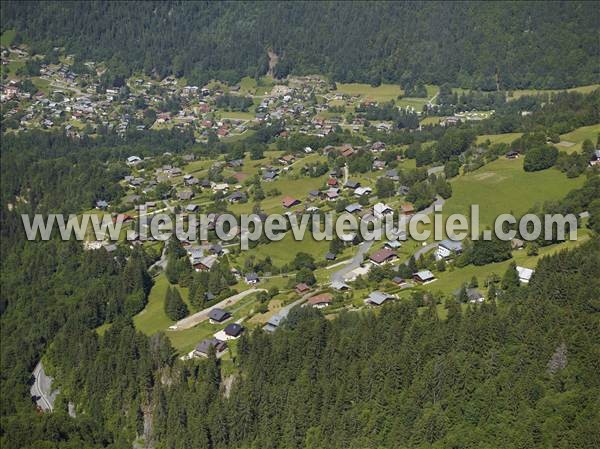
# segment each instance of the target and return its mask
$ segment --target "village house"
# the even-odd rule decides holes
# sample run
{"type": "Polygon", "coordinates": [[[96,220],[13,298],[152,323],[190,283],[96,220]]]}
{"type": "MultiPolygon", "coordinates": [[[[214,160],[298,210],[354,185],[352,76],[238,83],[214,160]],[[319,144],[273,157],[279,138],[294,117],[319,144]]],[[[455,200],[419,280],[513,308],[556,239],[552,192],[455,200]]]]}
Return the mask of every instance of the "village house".
{"type": "Polygon", "coordinates": [[[185,207],[185,211],[189,213],[191,213],[196,212],[199,208],[200,207],[196,204],[189,204],[185,207]]]}
{"type": "Polygon", "coordinates": [[[208,313],[209,321],[212,324],[223,323],[231,317],[231,314],[225,310],[220,308],[214,308],[208,313]]]}
{"type": "Polygon", "coordinates": [[[177,198],[181,201],[187,201],[193,198],[194,194],[194,192],[190,190],[185,190],[181,191],[178,191],[177,194],[177,198]]]}
{"type": "Polygon", "coordinates": [[[235,339],[239,338],[242,333],[244,329],[240,324],[236,323],[229,323],[225,328],[223,331],[227,339],[235,339]]]}
{"type": "Polygon", "coordinates": [[[389,206],[384,203],[376,203],[373,207],[373,212],[374,216],[378,219],[383,219],[385,216],[394,214],[393,213],[393,209],[389,206]]]}
{"type": "Polygon", "coordinates": [[[345,211],[352,214],[359,212],[362,210],[362,206],[356,202],[345,207],[345,211]]]}
{"type": "Polygon", "coordinates": [[[432,272],[428,270],[424,270],[419,272],[418,272],[413,275],[413,279],[417,282],[421,284],[424,284],[432,282],[436,279],[432,272]]]}
{"type": "Polygon", "coordinates": [[[286,165],[291,165],[295,160],[295,159],[294,155],[288,154],[290,155],[285,155],[279,158],[278,160],[281,164],[286,165]]]}
{"type": "Polygon", "coordinates": [[[299,200],[289,196],[285,196],[282,200],[282,203],[283,207],[287,208],[291,208],[292,207],[300,204],[302,202],[299,200]]]}
{"type": "Polygon", "coordinates": [[[360,187],[361,186],[360,182],[352,180],[348,180],[344,186],[346,188],[354,190],[360,187]]]}
{"type": "Polygon", "coordinates": [[[296,285],[295,288],[296,293],[301,294],[303,294],[309,291],[310,291],[310,287],[306,284],[304,283],[300,283],[296,285]]]}
{"type": "Polygon", "coordinates": [[[369,257],[370,261],[376,265],[380,266],[389,262],[397,258],[396,253],[390,249],[386,248],[382,248],[374,253],[369,257]]]}
{"type": "Polygon", "coordinates": [[[214,348],[214,350],[217,356],[218,357],[224,354],[224,353],[227,348],[227,343],[223,341],[213,338],[201,341],[196,347],[193,353],[194,357],[208,357],[210,350],[214,348]]]}
{"type": "Polygon", "coordinates": [[[209,271],[215,263],[217,261],[218,257],[217,255],[209,255],[200,259],[198,263],[194,265],[194,269],[197,271],[209,271]]]}
{"type": "Polygon", "coordinates": [[[359,187],[354,190],[354,196],[359,197],[371,195],[372,191],[373,190],[369,187],[359,187]]]}
{"type": "Polygon", "coordinates": [[[372,305],[379,306],[386,302],[386,301],[394,299],[395,297],[386,293],[379,291],[372,291],[369,295],[364,301],[366,305],[372,305]]]}
{"type": "Polygon", "coordinates": [[[260,280],[258,274],[254,272],[253,272],[245,275],[245,280],[246,284],[251,285],[256,285],[260,280]]]}
{"type": "Polygon", "coordinates": [[[524,284],[528,284],[530,281],[534,273],[534,270],[527,268],[519,266],[517,266],[516,269],[518,273],[519,281],[524,284]]]}
{"type": "Polygon", "coordinates": [[[415,212],[414,206],[411,204],[407,203],[402,205],[401,206],[401,210],[402,214],[407,215],[413,215],[415,212]]]}
{"type": "Polygon", "coordinates": [[[459,241],[445,239],[439,243],[436,250],[435,255],[436,260],[447,259],[453,257],[462,253],[462,243],[459,241]]]}
{"type": "Polygon", "coordinates": [[[331,305],[333,301],[332,295],[328,293],[323,293],[312,297],[307,300],[307,304],[314,308],[319,308],[319,309],[327,307],[331,305]]]}

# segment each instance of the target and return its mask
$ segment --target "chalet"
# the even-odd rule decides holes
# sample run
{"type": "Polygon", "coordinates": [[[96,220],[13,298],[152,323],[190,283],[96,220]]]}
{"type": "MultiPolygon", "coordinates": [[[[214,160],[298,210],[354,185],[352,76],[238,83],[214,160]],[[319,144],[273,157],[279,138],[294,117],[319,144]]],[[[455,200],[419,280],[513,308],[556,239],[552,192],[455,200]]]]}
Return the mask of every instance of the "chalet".
{"type": "Polygon", "coordinates": [[[264,172],[263,176],[263,180],[267,182],[273,181],[278,177],[278,173],[274,171],[268,170],[264,172]]]}
{"type": "Polygon", "coordinates": [[[320,191],[316,190],[311,190],[313,191],[309,191],[309,199],[314,200],[320,198],[322,195],[320,191]]]}
{"type": "Polygon", "coordinates": [[[231,317],[230,313],[220,308],[214,308],[212,309],[211,309],[208,315],[209,320],[210,324],[221,323],[225,321],[231,317]]]}
{"type": "Polygon", "coordinates": [[[243,331],[244,329],[240,324],[236,323],[229,323],[225,328],[223,332],[224,332],[225,336],[229,338],[230,339],[235,339],[239,337],[243,331]]]}
{"type": "Polygon", "coordinates": [[[208,357],[211,349],[215,349],[214,350],[217,356],[222,355],[227,348],[227,343],[223,341],[214,338],[201,341],[196,347],[193,353],[194,357],[208,357]]]}
{"type": "Polygon", "coordinates": [[[133,221],[133,217],[127,214],[119,214],[113,217],[113,222],[116,223],[120,223],[125,224],[130,223],[133,221]]]}
{"type": "Polygon", "coordinates": [[[285,155],[279,158],[278,160],[281,164],[286,165],[290,165],[295,161],[295,157],[294,156],[290,154],[291,155],[285,155]]]}
{"type": "Polygon", "coordinates": [[[459,241],[449,240],[447,239],[440,242],[437,247],[435,255],[436,260],[448,259],[449,258],[462,253],[462,243],[459,241]]]}
{"type": "Polygon", "coordinates": [[[346,283],[339,281],[333,281],[331,285],[332,288],[339,291],[346,291],[350,289],[350,285],[349,287],[346,283]]]}
{"type": "Polygon", "coordinates": [[[381,219],[388,215],[392,215],[393,213],[393,209],[389,206],[383,203],[376,203],[373,207],[373,213],[376,218],[381,219]]]}
{"type": "Polygon", "coordinates": [[[514,150],[509,150],[505,155],[506,158],[509,159],[516,159],[519,157],[519,153],[518,152],[514,150]]]}
{"type": "Polygon", "coordinates": [[[227,197],[227,201],[233,204],[234,203],[244,202],[246,199],[246,194],[242,192],[238,191],[236,191],[227,197]]]}
{"type": "Polygon", "coordinates": [[[309,291],[310,291],[310,287],[306,284],[304,283],[300,283],[296,285],[295,288],[296,293],[301,294],[303,294],[309,291]]]}
{"type": "Polygon", "coordinates": [[[511,241],[511,246],[512,250],[518,250],[523,249],[524,245],[525,244],[523,240],[517,238],[513,238],[511,241]]]}
{"type": "Polygon", "coordinates": [[[198,179],[192,176],[191,176],[184,180],[184,184],[187,186],[192,186],[197,185],[201,182],[198,179]]]}
{"type": "Polygon", "coordinates": [[[399,276],[395,276],[392,280],[393,283],[399,286],[403,286],[407,284],[406,280],[404,278],[399,276]]]}
{"type": "Polygon", "coordinates": [[[215,263],[217,260],[218,256],[216,255],[209,255],[207,256],[202,258],[198,263],[194,265],[194,269],[197,271],[209,271],[215,263]]]}
{"type": "Polygon", "coordinates": [[[186,201],[192,199],[194,195],[193,191],[189,190],[185,190],[177,192],[177,198],[182,201],[186,201]]]}
{"type": "Polygon", "coordinates": [[[298,205],[302,202],[301,201],[292,197],[288,196],[287,196],[282,199],[282,203],[283,207],[288,208],[298,205]]]}
{"type": "Polygon", "coordinates": [[[229,189],[229,185],[226,183],[214,183],[213,182],[212,187],[213,192],[224,192],[228,190],[229,189]]]}
{"type": "Polygon", "coordinates": [[[399,181],[400,177],[399,179],[398,171],[395,169],[391,169],[386,171],[385,176],[393,181],[399,181]]]}
{"type": "Polygon", "coordinates": [[[332,252],[328,252],[325,256],[325,259],[328,261],[332,261],[336,260],[337,256],[336,254],[332,252]]]}
{"type": "Polygon", "coordinates": [[[352,180],[348,180],[344,186],[346,188],[354,190],[360,187],[360,182],[352,180]]]}
{"type": "Polygon", "coordinates": [[[191,213],[196,212],[199,208],[200,207],[196,204],[189,204],[185,207],[185,211],[189,213],[191,213]]]}
{"type": "Polygon", "coordinates": [[[202,248],[198,247],[191,247],[188,251],[190,262],[193,265],[199,264],[203,257],[203,252],[202,248]]]}
{"type": "Polygon", "coordinates": [[[534,273],[534,270],[527,268],[519,266],[517,266],[516,269],[518,273],[519,280],[521,283],[528,284],[530,281],[534,273]]]}
{"type": "Polygon", "coordinates": [[[380,306],[381,305],[388,300],[394,299],[394,296],[388,294],[380,291],[374,291],[369,294],[369,296],[364,300],[365,304],[372,305],[380,306]]]}
{"type": "Polygon", "coordinates": [[[386,248],[383,248],[372,254],[369,258],[374,264],[378,265],[382,265],[389,262],[393,260],[397,257],[396,253],[390,249],[386,248]]]}
{"type": "Polygon", "coordinates": [[[372,169],[375,170],[383,170],[387,166],[387,162],[383,160],[375,160],[374,162],[373,160],[372,169]]]}
{"type": "Polygon", "coordinates": [[[589,162],[589,165],[593,167],[593,166],[600,165],[600,150],[595,150],[595,152],[593,153],[591,158],[589,162]]]}
{"type": "Polygon", "coordinates": [[[354,194],[356,197],[360,197],[364,196],[369,195],[372,193],[372,189],[369,187],[359,187],[354,190],[354,194]]]}
{"type": "Polygon", "coordinates": [[[392,250],[395,250],[401,247],[401,242],[397,240],[389,240],[391,241],[387,241],[384,245],[384,248],[392,250]]]}
{"type": "Polygon", "coordinates": [[[127,165],[132,166],[134,166],[142,162],[142,160],[140,157],[136,156],[129,156],[127,159],[127,165]]]}
{"type": "Polygon", "coordinates": [[[408,195],[409,191],[410,193],[410,189],[409,187],[405,185],[401,185],[399,188],[398,193],[399,195],[404,196],[408,195]]]}
{"type": "Polygon", "coordinates": [[[339,195],[339,189],[335,188],[329,188],[325,193],[326,198],[330,201],[334,201],[338,199],[339,195]]]}
{"type": "Polygon", "coordinates": [[[338,169],[334,169],[330,171],[329,175],[330,177],[337,178],[341,176],[341,174],[339,170],[338,169]]]}
{"type": "Polygon", "coordinates": [[[260,280],[258,275],[256,275],[258,274],[253,272],[251,273],[246,274],[245,278],[245,282],[249,285],[253,285],[257,284],[260,280]]]}
{"type": "Polygon", "coordinates": [[[104,200],[100,200],[96,201],[96,208],[99,209],[103,210],[107,209],[109,205],[107,204],[109,203],[104,200]]]}
{"type": "Polygon", "coordinates": [[[414,206],[411,204],[407,204],[409,203],[401,205],[401,210],[404,215],[413,215],[415,212],[414,206]]]}
{"type": "Polygon", "coordinates": [[[333,178],[329,178],[327,181],[327,186],[331,187],[335,187],[339,184],[338,183],[337,179],[333,178]]]}
{"type": "Polygon", "coordinates": [[[359,212],[362,210],[362,206],[356,202],[345,207],[345,211],[352,214],[359,212]]]}
{"type": "Polygon", "coordinates": [[[333,303],[333,298],[331,294],[327,293],[323,293],[312,297],[308,299],[307,304],[314,308],[324,308],[329,306],[333,303]]]}
{"type": "Polygon", "coordinates": [[[224,252],[223,247],[219,244],[215,243],[208,245],[208,251],[210,254],[217,255],[222,255],[224,252]]]}
{"type": "Polygon", "coordinates": [[[418,272],[413,275],[413,279],[417,282],[423,284],[427,283],[432,282],[436,279],[432,272],[428,270],[424,270],[419,272],[418,272]]]}
{"type": "Polygon", "coordinates": [[[341,151],[341,155],[344,157],[348,157],[352,156],[355,152],[353,148],[349,146],[344,148],[341,151]]]}
{"type": "Polygon", "coordinates": [[[385,143],[379,141],[372,144],[371,149],[372,152],[379,152],[384,151],[386,147],[385,143]]]}

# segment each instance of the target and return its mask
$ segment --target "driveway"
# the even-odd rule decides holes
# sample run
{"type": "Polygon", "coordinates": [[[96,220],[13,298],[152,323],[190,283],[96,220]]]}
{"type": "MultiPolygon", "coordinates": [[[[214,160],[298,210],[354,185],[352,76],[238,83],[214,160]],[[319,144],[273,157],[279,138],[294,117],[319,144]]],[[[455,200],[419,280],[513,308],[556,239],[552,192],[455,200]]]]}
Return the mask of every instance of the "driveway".
{"type": "Polygon", "coordinates": [[[208,319],[208,315],[213,309],[220,308],[224,308],[235,304],[242,299],[250,294],[262,291],[266,292],[266,289],[256,288],[252,288],[229,297],[212,306],[202,310],[179,321],[169,328],[170,330],[177,331],[188,329],[208,319]]]}

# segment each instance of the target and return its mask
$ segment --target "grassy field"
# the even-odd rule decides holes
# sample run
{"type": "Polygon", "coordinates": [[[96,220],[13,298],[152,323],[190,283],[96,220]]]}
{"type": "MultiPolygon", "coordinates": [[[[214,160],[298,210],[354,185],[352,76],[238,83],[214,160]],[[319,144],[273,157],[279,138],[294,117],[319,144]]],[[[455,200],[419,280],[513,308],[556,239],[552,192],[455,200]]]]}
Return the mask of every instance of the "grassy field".
{"type": "Polygon", "coordinates": [[[486,225],[492,225],[496,216],[503,213],[512,213],[518,216],[524,213],[536,203],[563,198],[570,190],[580,187],[584,182],[584,176],[570,179],[556,169],[549,169],[537,172],[525,172],[522,167],[523,159],[510,160],[501,158],[473,172],[458,177],[452,182],[453,194],[443,207],[444,217],[454,213],[466,214],[471,204],[480,204],[480,220],[482,227],[486,225]]]}
{"type": "Polygon", "coordinates": [[[14,39],[16,34],[16,30],[12,29],[4,31],[0,37],[0,45],[3,47],[9,47],[12,43],[14,39]]]}
{"type": "Polygon", "coordinates": [[[568,152],[580,152],[582,148],[582,144],[584,140],[588,139],[592,141],[592,143],[596,144],[600,130],[600,124],[587,126],[578,128],[571,132],[561,135],[561,141],[575,144],[568,147],[557,143],[556,147],[560,150],[564,150],[568,152]]]}
{"type": "Polygon", "coordinates": [[[148,298],[148,303],[142,312],[134,317],[134,323],[136,328],[147,335],[151,335],[159,331],[164,331],[175,322],[168,318],[164,311],[164,302],[169,283],[164,274],[160,274],[156,279],[148,298]]]}
{"type": "Polygon", "coordinates": [[[479,289],[485,294],[486,289],[483,285],[484,280],[493,273],[501,278],[513,260],[518,266],[522,266],[534,269],[541,257],[551,255],[566,249],[571,249],[590,239],[590,232],[586,229],[580,229],[578,232],[578,241],[571,241],[540,248],[538,256],[527,256],[526,250],[524,249],[513,252],[513,258],[503,262],[479,266],[469,265],[465,267],[456,269],[436,274],[438,280],[421,288],[432,291],[440,291],[446,294],[452,294],[464,284],[469,282],[473,276],[477,277],[480,286],[479,289]]]}
{"type": "Polygon", "coordinates": [[[491,134],[481,135],[477,137],[477,144],[481,144],[489,140],[492,144],[501,143],[505,143],[509,144],[513,141],[520,137],[521,137],[522,133],[506,133],[504,134],[491,134]]]}
{"type": "MultiPolygon", "coordinates": [[[[527,96],[558,93],[565,90],[554,89],[550,90],[522,89],[524,90],[517,90],[513,91],[513,96],[508,99],[517,99],[523,96],[527,96]]],[[[573,88],[565,89],[570,92],[589,93],[599,88],[600,88],[600,84],[592,84],[594,85],[581,86],[573,88]]]]}
{"type": "Polygon", "coordinates": [[[403,93],[402,89],[397,85],[387,84],[383,84],[377,87],[373,87],[367,84],[355,83],[337,83],[337,88],[336,93],[354,96],[360,96],[364,99],[368,99],[380,102],[394,100],[403,93]]]}

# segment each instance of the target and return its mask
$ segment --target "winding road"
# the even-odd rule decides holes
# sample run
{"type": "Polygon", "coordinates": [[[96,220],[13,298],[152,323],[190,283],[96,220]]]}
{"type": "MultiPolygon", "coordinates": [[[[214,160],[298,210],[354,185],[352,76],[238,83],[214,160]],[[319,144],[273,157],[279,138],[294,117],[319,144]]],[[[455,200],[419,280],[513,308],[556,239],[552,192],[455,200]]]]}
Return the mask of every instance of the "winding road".
{"type": "Polygon", "coordinates": [[[54,403],[59,392],[59,390],[52,390],[52,385],[53,379],[46,375],[42,364],[40,361],[36,366],[33,372],[34,382],[30,390],[31,394],[39,408],[44,411],[53,411],[54,403]]]}

